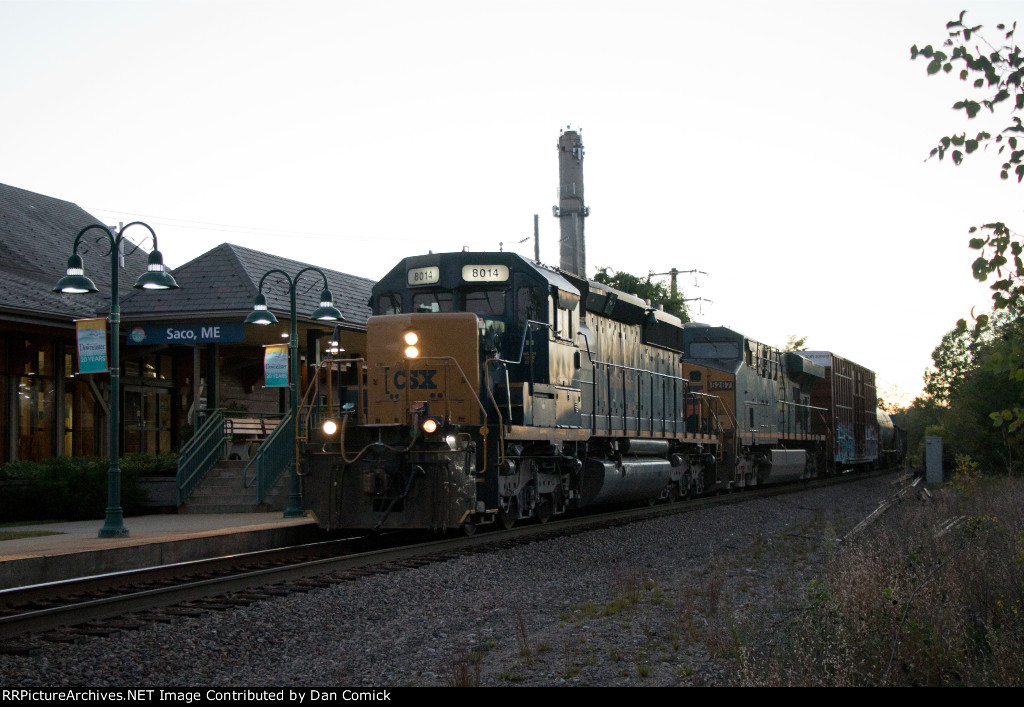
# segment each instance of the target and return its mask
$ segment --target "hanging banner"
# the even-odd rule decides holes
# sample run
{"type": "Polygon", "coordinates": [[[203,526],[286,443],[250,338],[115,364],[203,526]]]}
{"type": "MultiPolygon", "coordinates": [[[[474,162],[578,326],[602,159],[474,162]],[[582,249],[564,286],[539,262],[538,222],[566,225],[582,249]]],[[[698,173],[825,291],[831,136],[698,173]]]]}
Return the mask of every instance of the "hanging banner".
{"type": "Polygon", "coordinates": [[[102,373],[108,371],[106,343],[106,318],[101,318],[76,320],[78,357],[78,374],[102,373]]]}
{"type": "Polygon", "coordinates": [[[288,367],[288,344],[283,344],[265,345],[264,363],[266,387],[287,387],[289,378],[288,367]]]}

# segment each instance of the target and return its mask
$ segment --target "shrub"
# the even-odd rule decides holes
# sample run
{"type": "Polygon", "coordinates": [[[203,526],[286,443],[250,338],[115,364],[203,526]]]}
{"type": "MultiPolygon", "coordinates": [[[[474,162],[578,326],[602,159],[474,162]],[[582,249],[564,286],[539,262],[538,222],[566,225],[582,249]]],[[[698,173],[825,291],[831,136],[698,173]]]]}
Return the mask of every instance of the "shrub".
{"type": "Polygon", "coordinates": [[[977,470],[966,459],[961,459],[961,484],[942,490],[931,504],[903,507],[846,545],[829,560],[824,577],[811,584],[807,603],[795,620],[773,628],[770,650],[750,651],[742,667],[745,680],[751,684],[854,686],[1003,686],[1024,684],[1024,563],[1016,561],[1024,556],[1024,483],[1013,479],[1002,481],[971,479],[977,470]]]}
{"type": "MultiPolygon", "coordinates": [[[[58,457],[40,461],[15,461],[0,466],[0,521],[74,520],[103,519],[107,505],[109,459],[94,457],[58,457]]],[[[173,475],[176,464],[175,455],[151,455],[131,454],[121,458],[121,506],[125,515],[136,515],[143,511],[146,496],[137,483],[140,476],[160,476],[173,475]]]]}

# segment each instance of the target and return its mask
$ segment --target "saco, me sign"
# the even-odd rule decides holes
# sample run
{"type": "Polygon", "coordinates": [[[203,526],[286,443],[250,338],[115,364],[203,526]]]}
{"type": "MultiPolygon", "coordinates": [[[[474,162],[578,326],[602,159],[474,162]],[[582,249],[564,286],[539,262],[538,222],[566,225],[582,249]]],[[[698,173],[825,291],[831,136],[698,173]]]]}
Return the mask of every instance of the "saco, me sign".
{"type": "Polygon", "coordinates": [[[169,324],[132,326],[126,336],[128,345],[192,344],[205,343],[233,343],[245,341],[244,325],[240,322],[227,322],[196,325],[169,324]]]}

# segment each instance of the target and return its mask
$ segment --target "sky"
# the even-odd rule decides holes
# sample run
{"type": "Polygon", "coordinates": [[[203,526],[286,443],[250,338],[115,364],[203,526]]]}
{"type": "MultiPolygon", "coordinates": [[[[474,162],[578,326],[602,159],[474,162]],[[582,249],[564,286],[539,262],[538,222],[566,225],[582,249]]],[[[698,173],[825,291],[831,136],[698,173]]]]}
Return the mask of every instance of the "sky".
{"type": "Polygon", "coordinates": [[[771,346],[805,335],[810,350],[828,350],[876,371],[883,396],[908,399],[919,393],[932,350],[956,321],[990,309],[989,290],[971,277],[968,228],[994,220],[1023,224],[1021,186],[999,180],[996,154],[973,155],[960,166],[926,157],[941,136],[982,129],[950,106],[973,91],[952,76],[927,77],[924,60],[910,61],[910,46],[943,43],[946,23],[962,10],[992,43],[1002,38],[994,25],[1024,19],[1021,3],[974,0],[653,1],[333,0],[0,0],[0,182],[75,203],[110,225],[142,220],[154,228],[167,265],[178,267],[225,241],[378,280],[404,256],[433,252],[505,249],[533,258],[533,216],[539,215],[541,261],[558,266],[557,138],[569,126],[583,136],[587,275],[602,267],[638,274],[699,270],[678,280],[695,319],[732,328],[771,346]]]}

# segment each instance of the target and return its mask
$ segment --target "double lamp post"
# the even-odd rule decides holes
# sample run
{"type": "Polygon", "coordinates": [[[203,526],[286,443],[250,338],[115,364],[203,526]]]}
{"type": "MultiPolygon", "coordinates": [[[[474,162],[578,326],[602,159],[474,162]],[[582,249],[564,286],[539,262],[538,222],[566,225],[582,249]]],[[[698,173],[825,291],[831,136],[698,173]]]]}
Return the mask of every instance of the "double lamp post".
{"type": "Polygon", "coordinates": [[[320,269],[310,266],[302,269],[292,277],[280,269],[271,269],[261,277],[253,310],[245,319],[245,324],[269,325],[277,323],[278,319],[268,308],[266,297],[263,293],[263,285],[268,276],[275,273],[283,276],[288,284],[290,303],[290,332],[288,345],[290,366],[289,385],[290,409],[294,428],[295,448],[295,457],[290,478],[288,505],[283,514],[285,518],[300,517],[304,515],[298,471],[299,459],[298,451],[299,429],[298,391],[299,373],[296,290],[299,277],[307,272],[315,272],[321,276],[323,283],[319,306],[311,313],[311,319],[326,322],[345,320],[341,313],[333,304],[333,296],[329,289],[326,276],[320,269]]]}
{"type": "MultiPolygon", "coordinates": [[[[110,245],[111,279],[110,331],[111,345],[109,361],[110,387],[110,413],[109,417],[110,463],[108,470],[108,501],[105,524],[99,531],[99,538],[129,537],[129,530],[124,526],[121,500],[119,455],[120,409],[120,356],[119,256],[124,245],[124,231],[135,225],[146,227],[152,236],[154,250],[149,254],[147,271],[140,276],[134,285],[135,289],[165,290],[179,288],[174,278],[165,270],[154,230],[143,222],[132,222],[114,231],[105,226],[94,224],[83,228],[74,239],[72,256],[68,259],[66,275],[58,281],[53,291],[68,294],[96,293],[98,289],[92,280],[84,274],[83,261],[77,250],[84,235],[94,229],[101,231],[100,241],[105,235],[110,245]]],[[[264,282],[273,272],[282,275],[288,283],[290,302],[290,336],[288,345],[290,362],[289,399],[296,443],[296,458],[292,468],[288,506],[284,512],[284,517],[299,517],[303,515],[298,469],[298,390],[299,372],[297,324],[296,288],[299,277],[308,271],[318,273],[324,282],[319,305],[310,318],[320,321],[343,321],[344,317],[334,305],[325,274],[316,267],[305,267],[292,277],[280,269],[270,269],[261,278],[253,312],[245,319],[245,323],[265,325],[277,323],[277,318],[268,308],[263,289],[264,282]]]]}
{"type": "Polygon", "coordinates": [[[124,526],[120,484],[121,474],[119,464],[120,401],[119,384],[120,374],[119,349],[120,345],[119,258],[125,244],[124,233],[131,226],[140,225],[149,230],[153,240],[153,251],[149,254],[147,271],[140,276],[134,285],[135,289],[163,290],[179,288],[174,278],[165,270],[162,257],[157,247],[157,238],[153,229],[143,222],[133,222],[119,228],[116,232],[105,226],[97,224],[87,226],[78,233],[74,241],[72,256],[68,259],[66,275],[58,281],[54,291],[59,293],[74,294],[96,293],[98,289],[92,280],[84,274],[83,260],[77,251],[83,235],[94,228],[102,233],[98,238],[101,242],[104,236],[109,241],[111,269],[110,339],[111,343],[109,361],[110,387],[109,443],[110,459],[108,471],[108,499],[105,521],[97,536],[101,538],[120,538],[129,536],[129,530],[124,526]]]}

